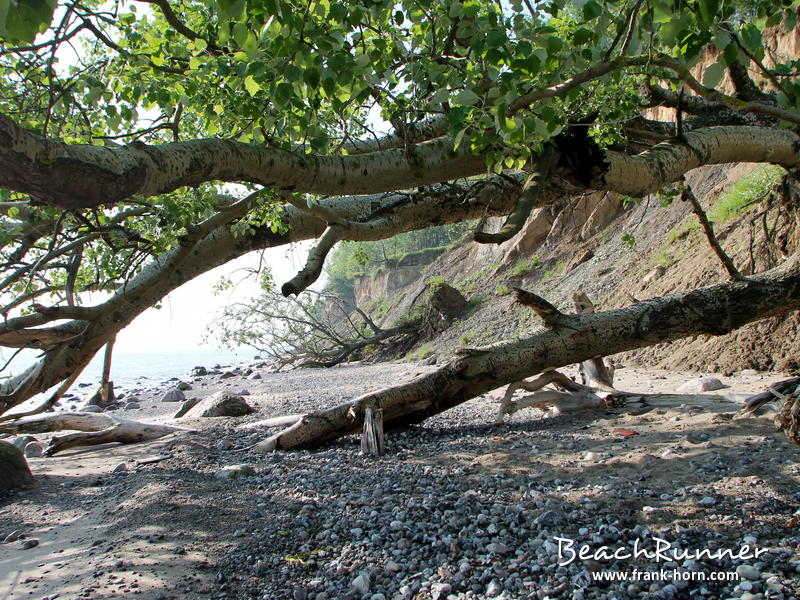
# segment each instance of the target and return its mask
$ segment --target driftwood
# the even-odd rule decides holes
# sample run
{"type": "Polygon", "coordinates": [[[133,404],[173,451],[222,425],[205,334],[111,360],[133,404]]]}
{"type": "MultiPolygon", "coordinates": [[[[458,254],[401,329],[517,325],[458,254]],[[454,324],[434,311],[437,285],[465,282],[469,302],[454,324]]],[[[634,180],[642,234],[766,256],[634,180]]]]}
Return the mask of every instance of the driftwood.
{"type": "Polygon", "coordinates": [[[385,452],[384,445],[383,414],[382,409],[375,409],[367,407],[365,411],[363,430],[361,440],[361,454],[377,457],[383,456],[385,452]]]}
{"type": "Polygon", "coordinates": [[[100,413],[61,412],[29,417],[6,423],[0,424],[0,434],[11,433],[24,433],[28,434],[71,430],[83,433],[73,433],[52,437],[45,452],[45,456],[51,456],[71,447],[102,444],[113,442],[126,443],[135,443],[159,438],[175,432],[190,432],[195,430],[168,425],[144,423],[100,413]]]}
{"type": "MultiPolygon", "coordinates": [[[[597,356],[581,362],[579,369],[583,384],[577,383],[556,370],[547,370],[532,381],[522,380],[509,384],[501,401],[494,424],[502,424],[508,416],[524,408],[537,408],[544,411],[554,408],[561,412],[566,412],[602,408],[618,407],[624,404],[623,395],[613,387],[614,366],[610,360],[597,356]],[[534,393],[516,400],[512,397],[518,389],[534,393]],[[557,389],[541,391],[546,385],[552,385],[557,389]]],[[[515,287],[516,301],[535,311],[547,324],[557,324],[564,315],[555,307],[541,298],[524,290],[515,287]]],[[[586,315],[594,313],[594,305],[584,292],[575,292],[572,297],[575,314],[586,315]]]]}
{"type": "Polygon", "coordinates": [[[545,320],[547,327],[525,338],[473,349],[464,349],[452,360],[436,370],[396,386],[371,392],[346,403],[302,416],[290,426],[256,445],[257,452],[315,447],[342,436],[360,432],[366,407],[378,407],[384,409],[384,427],[386,431],[419,422],[490,391],[538,373],[599,357],[701,334],[724,335],[750,322],[800,307],[800,258],[796,254],[782,266],[739,282],[728,282],[708,287],[647,300],[625,307],[591,314],[563,315],[557,311],[545,320]]]}
{"type": "Polygon", "coordinates": [[[774,419],[777,429],[783,431],[789,440],[794,443],[800,445],[800,377],[794,377],[774,384],[765,391],[752,396],[746,400],[742,412],[745,416],[754,415],[764,405],[777,400],[783,402],[783,406],[774,419]]]}

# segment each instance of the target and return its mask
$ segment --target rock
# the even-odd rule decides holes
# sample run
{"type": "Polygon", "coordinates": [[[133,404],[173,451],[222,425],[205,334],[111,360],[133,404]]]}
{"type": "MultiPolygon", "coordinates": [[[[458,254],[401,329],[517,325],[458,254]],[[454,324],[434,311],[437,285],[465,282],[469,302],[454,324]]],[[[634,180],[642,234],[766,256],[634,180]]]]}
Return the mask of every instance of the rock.
{"type": "Polygon", "coordinates": [[[385,563],[384,568],[385,571],[391,573],[396,573],[402,570],[402,567],[395,561],[390,559],[385,563]]]}
{"type": "Polygon", "coordinates": [[[509,548],[505,544],[493,542],[487,545],[486,550],[493,554],[499,554],[501,555],[509,553],[509,548]]]}
{"type": "Polygon", "coordinates": [[[710,377],[701,377],[686,382],[677,388],[676,393],[683,394],[703,393],[702,392],[719,390],[728,387],[719,380],[718,378],[708,376],[710,377]]]}
{"type": "Polygon", "coordinates": [[[182,417],[188,413],[188,411],[199,403],[199,398],[192,398],[183,402],[181,406],[178,410],[172,417],[176,419],[182,417]]]}
{"type": "Polygon", "coordinates": [[[258,380],[262,379],[262,378],[261,374],[257,372],[254,372],[248,376],[247,377],[248,380],[258,380]]]}
{"type": "Polygon", "coordinates": [[[37,441],[33,436],[26,435],[22,435],[11,438],[7,441],[11,442],[12,444],[22,451],[29,443],[37,441]]]}
{"type": "Polygon", "coordinates": [[[242,477],[251,476],[255,474],[255,470],[252,465],[243,464],[238,465],[229,465],[224,467],[219,471],[214,474],[215,478],[223,480],[233,480],[242,477]]]}
{"type": "Polygon", "coordinates": [[[188,417],[203,417],[242,416],[253,412],[253,410],[240,395],[232,394],[228,392],[219,392],[211,396],[202,400],[185,414],[188,417]]]}
{"type": "Polygon", "coordinates": [[[85,394],[83,402],[85,406],[100,406],[103,404],[102,391],[102,387],[98,385],[94,387],[86,394],[85,394]]]}
{"type": "Polygon", "coordinates": [[[221,379],[226,379],[234,377],[236,377],[236,373],[232,371],[225,371],[218,377],[221,379]]]}
{"type": "Polygon", "coordinates": [[[424,365],[434,365],[436,364],[438,359],[436,355],[433,355],[423,360],[422,363],[424,365]]]}
{"type": "Polygon", "coordinates": [[[467,301],[461,293],[457,289],[443,281],[440,281],[434,284],[429,285],[430,299],[429,299],[431,307],[440,314],[443,319],[448,320],[452,319],[460,315],[467,305],[467,301]]]}
{"type": "Polygon", "coordinates": [[[42,444],[38,442],[31,442],[25,446],[24,453],[25,458],[36,458],[44,456],[44,448],[42,444]]]}
{"type": "Polygon", "coordinates": [[[693,444],[700,444],[704,442],[709,440],[709,434],[704,432],[691,432],[687,434],[686,439],[689,442],[693,444]]]}
{"type": "Polygon", "coordinates": [[[126,463],[119,463],[119,464],[115,466],[112,472],[115,473],[127,472],[128,468],[126,463]]]}
{"type": "Polygon", "coordinates": [[[140,404],[136,402],[127,402],[124,406],[125,411],[126,410],[132,410],[141,408],[140,404]]]}
{"type": "Polygon", "coordinates": [[[5,491],[29,485],[33,482],[33,476],[22,453],[22,451],[13,444],[4,441],[0,441],[0,491],[5,491]]]}
{"type": "Polygon", "coordinates": [[[191,385],[185,382],[181,381],[180,381],[176,384],[175,388],[181,391],[191,390],[192,389],[191,385]]]}
{"type": "Polygon", "coordinates": [[[23,537],[23,533],[19,530],[15,530],[10,533],[2,539],[2,543],[10,543],[18,540],[23,537]]]}
{"type": "Polygon", "coordinates": [[[167,391],[161,398],[161,402],[183,402],[186,398],[184,392],[176,388],[174,388],[167,391]]]}
{"type": "Polygon", "coordinates": [[[103,412],[103,408],[99,406],[95,405],[85,405],[78,408],[79,412],[94,413],[98,413],[103,412]]]}
{"type": "Polygon", "coordinates": [[[191,374],[196,377],[206,376],[208,375],[208,371],[205,367],[201,366],[195,366],[192,370],[191,374]]]}
{"type": "Polygon", "coordinates": [[[33,548],[40,544],[40,540],[35,538],[29,538],[27,539],[21,540],[20,545],[21,549],[25,550],[33,548]]]}
{"type": "Polygon", "coordinates": [[[238,394],[242,396],[246,396],[251,395],[250,391],[248,389],[244,388],[243,388],[239,390],[238,394]]]}
{"type": "Polygon", "coordinates": [[[761,578],[761,572],[756,568],[750,565],[743,564],[736,567],[736,573],[742,578],[752,581],[759,581],[761,578]]]}
{"type": "Polygon", "coordinates": [[[362,573],[355,578],[352,582],[351,585],[354,590],[363,596],[369,592],[370,588],[370,579],[368,574],[362,573]]]}
{"type": "Polygon", "coordinates": [[[567,520],[565,514],[556,510],[547,510],[535,518],[533,524],[540,528],[546,528],[563,525],[567,520]]]}
{"type": "Polygon", "coordinates": [[[699,504],[700,504],[704,506],[712,506],[716,504],[716,499],[712,497],[709,496],[705,496],[699,500],[699,504]]]}
{"type": "Polygon", "coordinates": [[[432,600],[441,600],[446,598],[450,593],[452,589],[451,585],[447,583],[435,583],[431,585],[430,590],[432,600]]]}
{"type": "Polygon", "coordinates": [[[498,580],[494,579],[487,585],[485,592],[487,597],[491,598],[500,595],[503,591],[502,586],[498,580]]]}

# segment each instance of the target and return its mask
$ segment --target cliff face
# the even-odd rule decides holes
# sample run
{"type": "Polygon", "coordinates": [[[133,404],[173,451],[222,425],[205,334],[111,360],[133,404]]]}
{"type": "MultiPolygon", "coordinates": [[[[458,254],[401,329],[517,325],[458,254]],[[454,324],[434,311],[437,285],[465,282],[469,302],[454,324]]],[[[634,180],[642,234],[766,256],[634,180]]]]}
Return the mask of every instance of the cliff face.
{"type": "MultiPolygon", "coordinates": [[[[481,345],[525,335],[540,327],[540,321],[526,309],[512,303],[508,288],[516,286],[534,291],[569,313],[571,292],[583,290],[599,305],[598,310],[620,307],[639,300],[724,281],[727,277],[693,218],[689,204],[678,199],[668,205],[663,198],[650,197],[637,202],[602,193],[575,198],[560,207],[547,207],[533,212],[521,232],[502,245],[482,245],[467,241],[441,254],[428,266],[425,274],[410,279],[412,270],[400,267],[395,275],[384,274],[358,283],[365,305],[383,294],[381,310],[376,315],[385,326],[410,312],[431,277],[440,277],[461,291],[470,301],[470,308],[451,326],[434,339],[421,341],[443,361],[460,347],[481,345]]],[[[779,263],[800,244],[797,228],[800,215],[796,188],[771,190],[768,184],[753,184],[747,190],[755,196],[744,202],[744,215],[737,219],[723,220],[721,207],[730,202],[738,182],[764,172],[764,166],[742,164],[702,168],[691,172],[687,180],[708,211],[719,220],[714,228],[723,247],[744,274],[761,271],[779,263]]],[[[624,363],[682,369],[729,372],[747,368],[795,371],[800,353],[800,320],[795,313],[754,324],[722,337],[703,336],[642,350],[617,357],[624,363]]],[[[498,230],[501,219],[486,222],[487,230],[498,230]]],[[[778,180],[774,174],[768,183],[778,180]]]]}
{"type": "Polygon", "coordinates": [[[428,249],[407,255],[393,265],[382,268],[374,274],[354,277],[354,295],[357,306],[366,306],[377,299],[383,297],[404,287],[419,279],[426,267],[443,254],[444,249],[428,249]]]}
{"type": "MultiPolygon", "coordinates": [[[[602,192],[574,198],[559,206],[534,209],[520,233],[501,245],[482,245],[467,241],[445,252],[422,271],[403,267],[355,282],[363,306],[380,296],[384,301],[378,316],[387,325],[409,312],[431,277],[442,277],[471,300],[471,309],[437,338],[423,342],[442,359],[448,359],[458,347],[480,345],[524,335],[539,327],[538,318],[510,301],[509,288],[515,286],[533,290],[567,312],[572,310],[569,299],[574,291],[585,291],[598,305],[599,310],[617,308],[631,302],[724,281],[726,276],[695,221],[688,203],[677,200],[671,203],[656,196],[637,201],[602,192]]],[[[744,275],[774,267],[800,245],[798,238],[798,190],[791,186],[769,189],[778,177],[746,190],[753,198],[731,200],[737,193],[737,183],[764,170],[760,165],[738,164],[700,168],[688,174],[687,180],[707,211],[716,212],[715,230],[720,243],[744,275]],[[736,201],[743,216],[726,215],[723,206],[736,201]]],[[[793,371],[800,369],[800,318],[795,313],[749,325],[727,336],[692,338],[619,356],[623,362],[668,368],[730,372],[747,368],[793,371]]],[[[765,64],[771,66],[777,60],[800,55],[800,31],[787,32],[777,27],[765,36],[765,64]]],[[[716,50],[709,49],[692,70],[698,77],[719,58],[716,50]]],[[[648,111],[646,117],[667,121],[674,120],[675,110],[661,108],[648,111]]],[[[767,92],[771,84],[755,69],[749,75],[767,92]]],[[[498,231],[502,219],[491,219],[482,226],[486,231],[498,231]]],[[[735,89],[727,73],[719,88],[730,93],[735,89]]]]}

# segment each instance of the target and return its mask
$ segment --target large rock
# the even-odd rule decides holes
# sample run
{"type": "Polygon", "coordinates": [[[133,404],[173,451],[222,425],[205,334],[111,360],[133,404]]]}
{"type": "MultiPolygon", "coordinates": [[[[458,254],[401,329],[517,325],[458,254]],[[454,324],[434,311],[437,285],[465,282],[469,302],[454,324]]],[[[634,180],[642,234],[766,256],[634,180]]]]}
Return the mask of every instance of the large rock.
{"type": "Polygon", "coordinates": [[[103,406],[102,390],[102,386],[98,385],[90,389],[90,390],[84,397],[83,404],[86,406],[103,406]]]}
{"type": "Polygon", "coordinates": [[[253,412],[253,409],[247,404],[242,396],[226,392],[219,392],[211,396],[202,400],[188,411],[185,416],[188,417],[205,417],[242,416],[253,412]]]}
{"type": "Polygon", "coordinates": [[[13,444],[4,441],[0,441],[0,491],[5,491],[29,485],[33,482],[33,476],[22,453],[22,451],[13,444]]]}
{"type": "Polygon", "coordinates": [[[186,398],[184,392],[176,388],[174,388],[167,391],[161,398],[161,402],[183,402],[186,398]]]}
{"type": "Polygon", "coordinates": [[[691,394],[719,390],[728,387],[717,378],[708,376],[710,377],[701,377],[686,382],[677,388],[676,392],[680,394],[691,394]]]}
{"type": "Polygon", "coordinates": [[[467,305],[467,301],[464,297],[458,290],[446,283],[440,281],[430,285],[430,304],[444,319],[451,319],[457,317],[464,309],[467,305]]]}

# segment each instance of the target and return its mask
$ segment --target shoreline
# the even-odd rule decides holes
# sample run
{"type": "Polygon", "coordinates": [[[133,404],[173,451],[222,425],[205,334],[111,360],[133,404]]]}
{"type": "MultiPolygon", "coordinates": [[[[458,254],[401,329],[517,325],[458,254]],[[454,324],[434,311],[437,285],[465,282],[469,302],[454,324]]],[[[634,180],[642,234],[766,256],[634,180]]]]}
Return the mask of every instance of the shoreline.
{"type": "MultiPolygon", "coordinates": [[[[654,536],[700,550],[711,539],[719,548],[734,548],[755,541],[769,552],[755,560],[726,559],[716,567],[705,559],[697,561],[697,573],[741,570],[756,579],[706,585],[715,596],[740,598],[769,589],[772,598],[793,598],[800,592],[797,530],[786,529],[800,500],[797,452],[765,417],[736,419],[736,403],[706,401],[703,396],[687,396],[686,404],[635,415],[612,411],[587,415],[546,416],[534,410],[519,411],[506,426],[492,427],[498,391],[454,408],[404,432],[386,435],[387,455],[376,461],[359,455],[356,435],[318,449],[262,455],[243,450],[275,430],[247,429],[246,425],[266,418],[328,406],[433,369],[420,363],[397,362],[270,374],[258,368],[259,380],[242,375],[193,377],[186,392],[201,397],[248,388],[246,400],[257,412],[240,418],[171,419],[179,404],[159,401],[157,392],[143,399],[141,408],[124,411],[126,417],[198,428],[198,433],[175,435],[145,443],[71,449],[52,458],[29,458],[37,485],[0,501],[0,534],[20,531],[25,538],[0,545],[0,589],[10,589],[6,600],[53,597],[115,599],[131,594],[144,600],[324,599],[424,599],[535,598],[544,589],[551,598],[606,598],[607,588],[591,582],[591,560],[558,567],[552,550],[556,537],[575,539],[577,545],[617,545],[624,539],[651,543],[654,536]],[[624,439],[611,433],[620,426],[639,433],[624,439]],[[25,550],[21,544],[34,538],[39,544],[25,550]]],[[[619,387],[633,391],[671,391],[694,375],[624,368],[617,371],[619,387]]],[[[619,592],[623,600],[651,592],[654,598],[684,598],[684,581],[633,582],[619,592]]],[[[732,395],[757,392],[783,375],[760,373],[722,378],[732,395]]],[[[632,560],[602,561],[603,569],[632,569],[632,560]]],[[[636,569],[657,568],[659,564],[635,564],[636,569]]]]}

